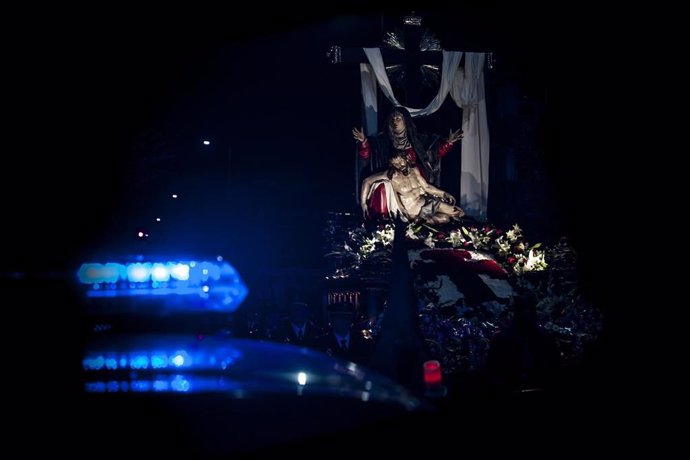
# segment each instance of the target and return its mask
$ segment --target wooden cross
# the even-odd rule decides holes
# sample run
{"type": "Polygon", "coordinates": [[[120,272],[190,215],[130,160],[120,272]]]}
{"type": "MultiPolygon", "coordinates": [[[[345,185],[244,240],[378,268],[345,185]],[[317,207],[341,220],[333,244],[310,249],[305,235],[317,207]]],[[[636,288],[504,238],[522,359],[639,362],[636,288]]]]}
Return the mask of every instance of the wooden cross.
{"type": "MultiPolygon", "coordinates": [[[[385,47],[380,48],[385,66],[400,65],[405,65],[404,92],[404,97],[399,99],[400,103],[409,107],[421,107],[421,93],[423,81],[421,67],[425,65],[436,65],[440,67],[442,63],[442,52],[438,50],[421,51],[420,47],[422,37],[421,18],[413,14],[405,18],[403,33],[404,50],[385,47]]],[[[368,60],[362,48],[353,48],[332,46],[328,54],[334,64],[343,63],[368,63],[368,60]]]]}

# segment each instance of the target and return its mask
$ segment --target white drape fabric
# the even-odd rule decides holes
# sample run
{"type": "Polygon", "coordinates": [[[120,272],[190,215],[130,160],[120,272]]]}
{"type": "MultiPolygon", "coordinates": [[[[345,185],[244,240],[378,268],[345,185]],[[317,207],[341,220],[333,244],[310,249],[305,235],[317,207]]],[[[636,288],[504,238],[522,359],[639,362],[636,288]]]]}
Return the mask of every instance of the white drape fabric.
{"type": "Polygon", "coordinates": [[[489,159],[490,143],[485,99],[483,65],[485,57],[484,53],[466,53],[464,68],[457,73],[450,92],[452,98],[462,110],[462,124],[463,136],[461,147],[460,198],[459,205],[468,215],[484,221],[487,216],[489,177],[489,159]]]}
{"type": "Polygon", "coordinates": [[[364,104],[365,132],[366,136],[371,136],[377,134],[378,124],[377,89],[375,75],[371,65],[364,63],[360,64],[361,87],[363,104],[364,104]]]}
{"type": "MultiPolygon", "coordinates": [[[[427,116],[433,113],[439,109],[450,91],[463,53],[461,52],[455,52],[443,51],[443,59],[439,92],[425,108],[418,108],[406,107],[412,117],[427,116]]],[[[373,70],[379,85],[384,95],[396,106],[403,106],[397,100],[394,95],[391,84],[388,78],[382,56],[379,48],[364,48],[365,53],[373,70]]]]}

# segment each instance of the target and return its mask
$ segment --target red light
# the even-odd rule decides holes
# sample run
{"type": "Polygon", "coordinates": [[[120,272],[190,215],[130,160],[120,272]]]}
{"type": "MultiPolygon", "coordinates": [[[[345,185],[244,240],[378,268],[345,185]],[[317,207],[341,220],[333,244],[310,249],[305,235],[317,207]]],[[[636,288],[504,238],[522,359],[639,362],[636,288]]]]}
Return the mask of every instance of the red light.
{"type": "Polygon", "coordinates": [[[424,363],[424,381],[427,387],[428,388],[437,387],[441,386],[442,382],[442,378],[441,367],[440,362],[436,360],[431,360],[424,363]]]}

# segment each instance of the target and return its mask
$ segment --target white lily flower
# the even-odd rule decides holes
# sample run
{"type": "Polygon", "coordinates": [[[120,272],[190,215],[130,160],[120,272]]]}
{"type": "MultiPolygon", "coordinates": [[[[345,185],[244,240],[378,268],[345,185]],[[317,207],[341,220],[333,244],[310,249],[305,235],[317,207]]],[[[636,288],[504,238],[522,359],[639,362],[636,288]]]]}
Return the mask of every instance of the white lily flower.
{"type": "Polygon", "coordinates": [[[547,266],[544,255],[543,251],[538,251],[533,249],[529,251],[528,258],[524,266],[524,271],[538,271],[545,270],[547,266]]]}
{"type": "Polygon", "coordinates": [[[412,226],[408,226],[406,230],[406,237],[414,240],[419,239],[418,235],[413,231],[412,226]]]}
{"type": "Polygon", "coordinates": [[[452,230],[449,235],[449,240],[451,241],[453,248],[458,247],[462,245],[462,243],[466,240],[462,237],[462,233],[458,230],[452,230]]]}
{"type": "Polygon", "coordinates": [[[510,251],[511,245],[503,239],[503,236],[501,236],[495,240],[495,243],[499,250],[499,254],[504,255],[508,253],[510,251]]]}

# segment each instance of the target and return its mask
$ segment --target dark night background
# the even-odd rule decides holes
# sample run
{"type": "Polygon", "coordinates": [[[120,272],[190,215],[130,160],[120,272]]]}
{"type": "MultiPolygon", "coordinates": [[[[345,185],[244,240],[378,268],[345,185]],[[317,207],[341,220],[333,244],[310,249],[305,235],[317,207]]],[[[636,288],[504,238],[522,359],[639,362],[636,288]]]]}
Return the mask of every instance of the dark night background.
{"type": "MultiPolygon", "coordinates": [[[[153,15],[115,14],[107,21],[35,19],[29,32],[6,43],[12,76],[7,105],[14,114],[6,127],[3,167],[4,253],[2,271],[71,273],[85,259],[104,254],[159,253],[224,253],[250,284],[264,267],[285,269],[319,268],[323,262],[320,235],[328,211],[354,211],[353,186],[354,143],[350,129],[361,124],[359,74],[356,65],[330,65],[325,53],[331,45],[358,46],[380,44],[381,32],[399,27],[403,16],[415,8],[387,11],[353,9],[326,13],[302,13],[298,19],[289,19],[284,9],[219,15],[177,12],[174,21],[153,15]],[[152,235],[146,242],[137,241],[135,234],[140,227],[152,235]],[[203,138],[213,141],[209,149],[200,144],[203,138]]],[[[531,241],[551,242],[568,235],[580,256],[580,271],[586,292],[609,312],[605,334],[614,334],[619,314],[618,296],[626,282],[615,281],[601,255],[614,259],[624,250],[602,236],[602,231],[615,230],[626,215],[631,197],[626,188],[611,182],[627,179],[619,168],[627,153],[610,121],[620,109],[618,39],[605,37],[605,18],[592,18],[581,8],[564,6],[557,11],[502,10],[501,14],[482,8],[416,11],[446,49],[494,52],[497,66],[486,79],[492,151],[489,220],[504,227],[518,222],[531,241]],[[514,156],[513,181],[506,180],[503,159],[510,150],[514,156]],[[598,71],[589,77],[582,65],[584,51],[598,71]]],[[[421,126],[443,134],[461,122],[451,118],[419,122],[421,126]]],[[[461,158],[457,146],[443,164],[446,172],[461,158]]]]}
{"type": "MultiPolygon", "coordinates": [[[[356,65],[331,65],[325,55],[330,45],[379,45],[382,33],[400,26],[405,11],[360,10],[304,15],[288,21],[278,13],[270,17],[254,12],[229,16],[225,27],[220,18],[191,16],[186,23],[130,19],[121,26],[95,22],[63,27],[64,35],[50,34],[56,27],[48,27],[45,41],[31,42],[30,52],[17,51],[16,117],[12,121],[4,172],[21,185],[4,182],[10,246],[4,265],[13,269],[70,268],[94,251],[142,249],[132,236],[139,227],[150,231],[147,250],[170,247],[227,253],[242,273],[264,264],[317,266],[322,255],[318,240],[326,212],[353,210],[353,126],[361,125],[359,76],[356,65]],[[205,137],[214,142],[209,149],[200,144],[205,137]],[[172,203],[170,193],[180,193],[181,199],[172,203]]],[[[530,239],[548,242],[565,234],[572,239],[592,280],[598,279],[594,257],[601,248],[591,224],[609,218],[614,207],[608,178],[620,152],[609,139],[599,137],[614,102],[610,93],[599,105],[601,112],[588,113],[582,102],[594,100],[606,90],[616,61],[605,50],[588,53],[600,69],[596,86],[578,72],[577,49],[590,51],[601,25],[590,19],[588,33],[573,44],[572,33],[581,26],[582,13],[575,10],[539,15],[520,10],[498,14],[481,9],[459,8],[451,12],[417,11],[445,49],[493,51],[497,68],[487,73],[487,93],[492,152],[489,220],[503,226],[520,223],[530,239]],[[504,158],[509,149],[514,153],[513,182],[507,183],[504,158]]],[[[440,112],[451,116],[419,121],[420,127],[443,134],[461,123],[447,100],[440,112]]],[[[444,173],[459,167],[458,146],[444,162],[444,173]]],[[[444,186],[455,192],[457,184],[445,181],[444,186]]]]}

